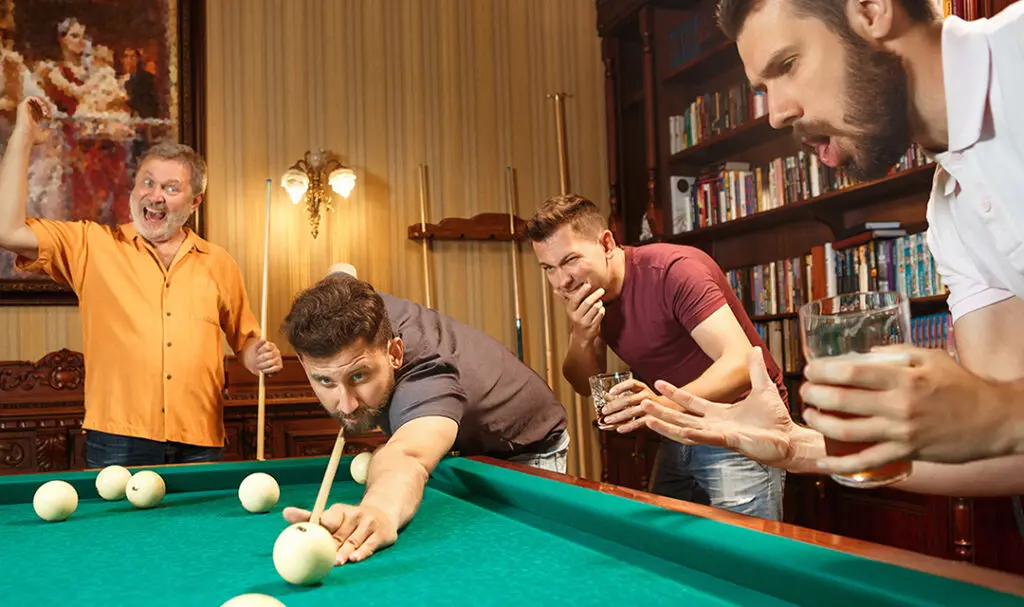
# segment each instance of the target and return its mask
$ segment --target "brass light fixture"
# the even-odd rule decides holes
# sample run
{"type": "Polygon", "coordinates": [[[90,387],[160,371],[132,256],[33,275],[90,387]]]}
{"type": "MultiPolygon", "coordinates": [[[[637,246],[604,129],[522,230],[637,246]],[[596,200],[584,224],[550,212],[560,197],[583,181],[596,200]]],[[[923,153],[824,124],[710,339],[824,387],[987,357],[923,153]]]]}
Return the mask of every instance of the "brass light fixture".
{"type": "Polygon", "coordinates": [[[312,235],[315,239],[318,235],[322,207],[332,211],[332,194],[327,188],[347,199],[350,195],[356,183],[356,174],[352,169],[345,166],[331,152],[320,149],[315,151],[307,151],[303,159],[299,160],[283,174],[281,185],[288,193],[294,205],[305,200],[312,235]]]}

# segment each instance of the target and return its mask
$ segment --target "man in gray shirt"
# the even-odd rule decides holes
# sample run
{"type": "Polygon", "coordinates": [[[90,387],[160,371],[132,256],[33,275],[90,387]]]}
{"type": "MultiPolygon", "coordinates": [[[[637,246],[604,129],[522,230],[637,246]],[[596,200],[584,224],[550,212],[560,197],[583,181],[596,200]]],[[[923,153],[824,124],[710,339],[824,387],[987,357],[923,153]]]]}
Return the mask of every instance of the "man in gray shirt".
{"type": "MultiPolygon", "coordinates": [[[[376,451],[369,466],[364,497],[359,505],[334,504],[321,518],[321,522],[340,542],[337,562],[360,561],[396,541],[398,532],[417,511],[428,476],[440,460],[454,448],[464,455],[488,455],[564,473],[569,441],[566,412],[541,377],[520,361],[503,344],[481,332],[413,302],[376,292],[371,285],[345,273],[333,273],[296,297],[283,328],[324,408],[352,433],[380,426],[390,438],[376,451]]],[[[283,514],[290,523],[308,520],[310,512],[288,507],[283,514]]]]}

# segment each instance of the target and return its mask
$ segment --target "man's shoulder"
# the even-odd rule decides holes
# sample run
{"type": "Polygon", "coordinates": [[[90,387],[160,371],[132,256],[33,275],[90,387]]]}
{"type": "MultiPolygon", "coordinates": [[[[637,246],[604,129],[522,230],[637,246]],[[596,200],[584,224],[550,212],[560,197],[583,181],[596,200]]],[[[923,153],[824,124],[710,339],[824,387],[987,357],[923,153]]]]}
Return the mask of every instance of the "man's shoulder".
{"type": "Polygon", "coordinates": [[[709,265],[714,265],[713,260],[703,250],[690,246],[665,243],[657,243],[634,248],[632,258],[632,265],[636,271],[642,274],[650,273],[660,275],[667,273],[670,269],[674,272],[683,271],[692,268],[696,274],[705,274],[709,265]]]}

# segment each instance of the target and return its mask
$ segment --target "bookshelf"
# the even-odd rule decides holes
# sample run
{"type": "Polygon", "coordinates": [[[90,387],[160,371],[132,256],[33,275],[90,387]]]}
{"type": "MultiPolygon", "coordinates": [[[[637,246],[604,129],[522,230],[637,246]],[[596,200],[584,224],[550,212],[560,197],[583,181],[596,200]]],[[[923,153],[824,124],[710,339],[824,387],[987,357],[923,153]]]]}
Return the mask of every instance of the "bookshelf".
{"type": "MultiPolygon", "coordinates": [[[[766,102],[743,88],[746,79],[735,44],[723,38],[714,20],[714,0],[597,0],[598,27],[605,70],[610,220],[619,242],[639,247],[658,241],[701,248],[732,274],[787,260],[808,260],[828,244],[845,239],[866,223],[897,220],[912,238],[926,230],[926,206],[935,167],[912,148],[896,171],[879,180],[855,184],[842,174],[816,167],[787,130],[772,129],[766,114],[766,102]],[[730,184],[724,207],[690,214],[688,229],[677,229],[678,205],[673,205],[673,188],[685,179],[691,191],[717,170],[740,176],[730,184]],[[772,188],[771,201],[761,195],[772,188]],[[805,179],[818,180],[812,188],[805,179]]],[[[1007,549],[1005,538],[1015,534],[1009,500],[971,500],[910,495],[894,491],[851,491],[821,477],[788,475],[786,491],[786,520],[800,525],[947,558],[971,560],[981,565],[1024,573],[1024,543],[1007,549]]],[[[603,480],[643,489],[649,477],[654,439],[638,433],[635,437],[601,433],[603,480]]],[[[939,345],[933,328],[947,311],[945,294],[935,290],[936,283],[923,279],[907,290],[915,320],[915,340],[939,345]]],[[[968,19],[994,15],[1014,0],[944,0],[947,11],[968,19]]],[[[796,307],[812,294],[807,291],[785,308],[749,315],[760,328],[778,328],[785,340],[785,325],[796,326],[796,307]]],[[[795,419],[800,419],[801,360],[782,366],[795,419]]],[[[777,291],[792,299],[785,281],[777,291]]]]}

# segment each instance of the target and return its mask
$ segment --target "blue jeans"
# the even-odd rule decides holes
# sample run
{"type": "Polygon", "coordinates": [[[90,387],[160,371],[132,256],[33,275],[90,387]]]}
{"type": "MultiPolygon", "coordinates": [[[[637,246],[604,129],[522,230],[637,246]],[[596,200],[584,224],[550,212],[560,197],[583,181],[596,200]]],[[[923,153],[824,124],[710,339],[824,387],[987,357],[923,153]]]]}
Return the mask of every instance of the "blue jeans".
{"type": "Polygon", "coordinates": [[[567,467],[567,455],[570,442],[570,436],[567,430],[563,431],[553,439],[550,447],[538,453],[525,453],[510,457],[509,461],[541,469],[565,474],[567,467]]]}
{"type": "Polygon", "coordinates": [[[223,455],[223,447],[204,447],[173,442],[164,442],[86,430],[86,468],[102,468],[110,465],[135,466],[219,461],[223,455]]]}
{"type": "Polygon", "coordinates": [[[705,446],[688,446],[664,439],[659,449],[653,482],[652,493],[707,505],[771,520],[782,520],[783,504],[784,470],[762,465],[727,449],[705,446]]]}

